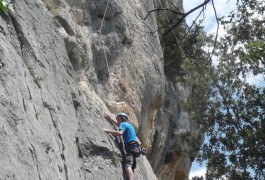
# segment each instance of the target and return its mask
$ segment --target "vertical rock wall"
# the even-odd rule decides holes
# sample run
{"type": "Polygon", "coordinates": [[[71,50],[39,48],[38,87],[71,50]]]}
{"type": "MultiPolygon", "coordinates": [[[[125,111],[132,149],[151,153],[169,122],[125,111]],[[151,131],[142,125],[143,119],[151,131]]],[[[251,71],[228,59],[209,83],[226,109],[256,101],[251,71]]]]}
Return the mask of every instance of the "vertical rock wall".
{"type": "Polygon", "coordinates": [[[146,20],[142,20],[150,10],[154,9],[157,3],[150,0],[136,0],[132,1],[116,0],[14,0],[10,6],[8,15],[1,13],[0,22],[0,61],[4,66],[0,70],[0,175],[5,179],[125,179],[122,170],[120,140],[103,132],[101,128],[115,128],[103,119],[104,114],[114,114],[118,111],[123,111],[129,114],[130,119],[137,129],[137,133],[148,153],[148,159],[144,156],[139,158],[138,165],[135,173],[136,179],[170,179],[186,179],[191,163],[190,157],[183,157],[179,152],[190,147],[182,142],[180,134],[187,131],[193,132],[194,128],[187,113],[180,111],[180,97],[188,97],[188,90],[183,86],[172,85],[165,80],[163,66],[163,53],[157,34],[150,32],[157,29],[156,18],[153,12],[146,20]]]}

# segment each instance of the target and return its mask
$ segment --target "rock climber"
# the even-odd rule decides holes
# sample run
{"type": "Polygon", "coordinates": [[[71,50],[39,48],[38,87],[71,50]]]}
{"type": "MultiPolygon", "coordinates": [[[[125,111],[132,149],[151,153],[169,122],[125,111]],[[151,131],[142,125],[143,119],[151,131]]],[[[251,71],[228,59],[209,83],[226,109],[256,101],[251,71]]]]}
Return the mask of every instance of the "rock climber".
{"type": "Polygon", "coordinates": [[[136,134],[135,130],[132,124],[128,122],[128,118],[127,114],[120,112],[122,113],[118,113],[116,117],[116,121],[108,115],[105,116],[105,119],[111,122],[118,127],[118,131],[113,130],[103,129],[106,133],[109,133],[115,136],[122,136],[124,142],[126,153],[125,157],[124,168],[129,180],[133,180],[133,174],[134,170],[136,167],[136,158],[139,157],[142,152],[141,146],[140,145],[141,143],[137,137],[136,134]]]}

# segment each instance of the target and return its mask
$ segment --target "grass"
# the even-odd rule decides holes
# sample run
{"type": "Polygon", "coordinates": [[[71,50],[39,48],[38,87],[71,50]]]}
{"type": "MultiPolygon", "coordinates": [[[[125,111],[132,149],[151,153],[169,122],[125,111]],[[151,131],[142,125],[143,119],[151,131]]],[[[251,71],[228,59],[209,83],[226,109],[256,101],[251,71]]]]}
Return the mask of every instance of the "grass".
{"type": "Polygon", "coordinates": [[[37,75],[34,67],[30,66],[28,67],[30,74],[31,74],[33,78],[35,83],[37,84],[38,88],[41,88],[40,82],[44,80],[44,77],[40,76],[37,75]]]}

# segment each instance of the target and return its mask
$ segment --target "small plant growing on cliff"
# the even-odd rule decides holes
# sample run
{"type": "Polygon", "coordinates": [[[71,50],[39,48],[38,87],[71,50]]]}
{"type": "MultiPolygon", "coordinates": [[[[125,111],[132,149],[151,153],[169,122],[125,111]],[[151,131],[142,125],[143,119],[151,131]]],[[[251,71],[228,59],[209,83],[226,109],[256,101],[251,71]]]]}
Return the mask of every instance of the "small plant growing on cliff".
{"type": "Polygon", "coordinates": [[[133,39],[126,35],[124,35],[122,42],[124,44],[132,44],[133,43],[133,39]]]}
{"type": "Polygon", "coordinates": [[[1,62],[0,65],[0,69],[4,67],[5,65],[5,64],[1,62]]]}
{"type": "Polygon", "coordinates": [[[44,79],[44,77],[36,75],[35,69],[31,66],[29,67],[28,68],[30,73],[34,79],[34,81],[37,85],[40,89],[41,88],[40,81],[43,81],[44,79]]]}
{"type": "Polygon", "coordinates": [[[35,113],[36,119],[38,119],[41,113],[40,111],[36,111],[35,113]]]}
{"type": "Polygon", "coordinates": [[[116,152],[112,152],[112,160],[113,164],[117,165],[117,164],[121,162],[122,160],[121,156],[117,153],[116,152]]]}
{"type": "Polygon", "coordinates": [[[11,2],[8,0],[0,0],[0,11],[5,12],[3,13],[7,13],[8,9],[7,6],[8,8],[8,4],[11,2]]]}

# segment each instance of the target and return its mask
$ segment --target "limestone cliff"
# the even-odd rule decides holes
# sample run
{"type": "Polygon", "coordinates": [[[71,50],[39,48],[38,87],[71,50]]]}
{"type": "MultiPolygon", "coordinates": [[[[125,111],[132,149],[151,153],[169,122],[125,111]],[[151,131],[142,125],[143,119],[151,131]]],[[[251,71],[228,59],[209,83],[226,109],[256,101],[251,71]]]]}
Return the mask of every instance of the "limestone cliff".
{"type": "Polygon", "coordinates": [[[193,155],[188,156],[181,153],[185,150],[191,149],[192,145],[182,141],[182,135],[188,132],[197,137],[196,128],[189,115],[181,110],[181,102],[185,100],[189,93],[189,89],[180,84],[170,84],[164,75],[163,62],[163,52],[157,35],[148,32],[157,28],[155,13],[143,22],[142,18],[160,2],[167,1],[138,0],[14,0],[9,6],[8,15],[1,12],[0,23],[0,63],[4,65],[0,70],[0,179],[64,179],[68,180],[85,179],[124,179],[121,162],[121,152],[118,139],[103,132],[101,128],[115,128],[103,119],[105,114],[112,114],[114,118],[116,112],[121,111],[128,113],[131,121],[135,126],[139,137],[147,151],[147,157],[143,156],[138,159],[138,166],[135,173],[136,179],[187,179],[193,155]]]}

